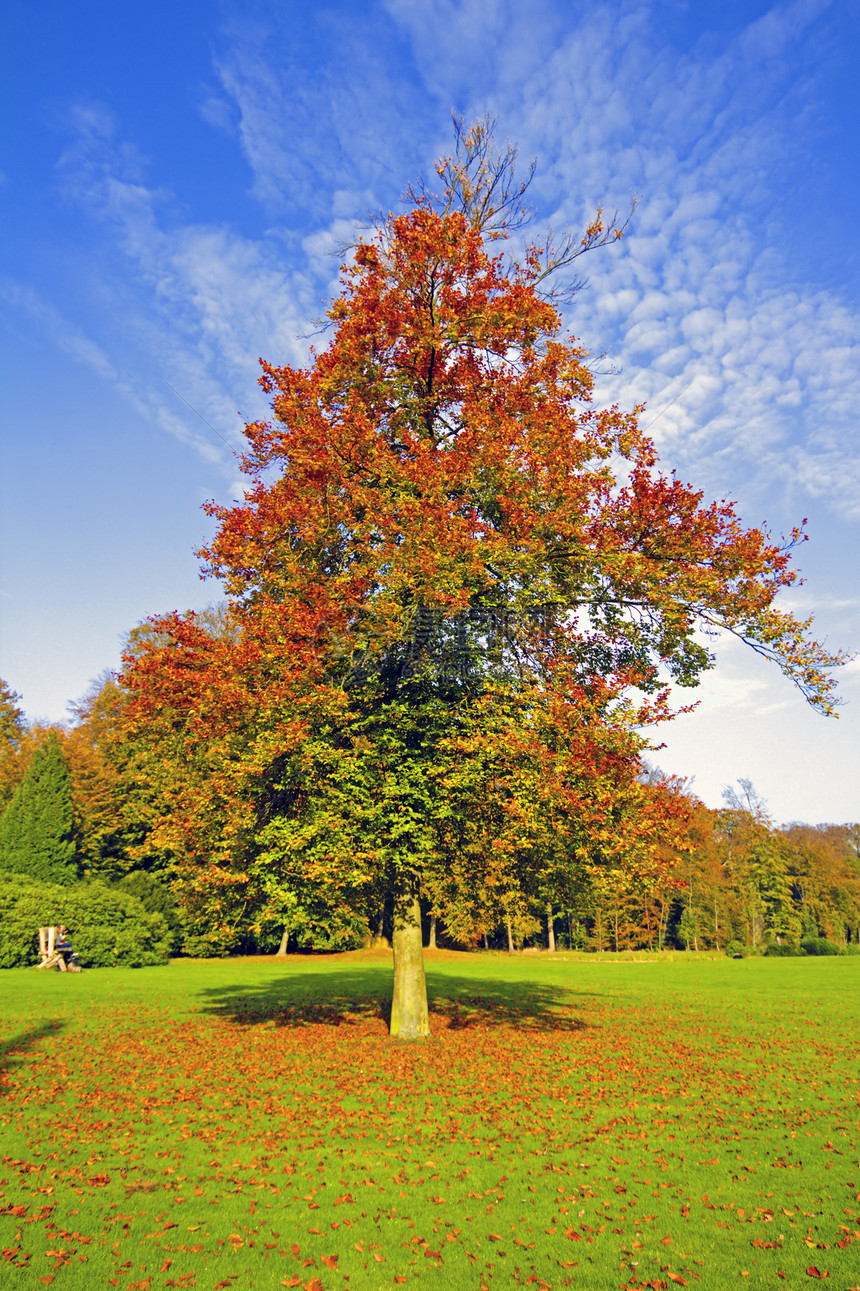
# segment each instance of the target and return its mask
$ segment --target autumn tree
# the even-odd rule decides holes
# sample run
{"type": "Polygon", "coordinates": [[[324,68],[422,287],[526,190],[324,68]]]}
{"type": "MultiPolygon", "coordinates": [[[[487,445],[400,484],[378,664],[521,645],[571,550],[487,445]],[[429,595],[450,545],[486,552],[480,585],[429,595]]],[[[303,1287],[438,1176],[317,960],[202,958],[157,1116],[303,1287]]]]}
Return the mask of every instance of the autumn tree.
{"type": "Polygon", "coordinates": [[[794,823],[779,831],[778,840],[802,936],[823,936],[840,942],[850,938],[855,944],[860,938],[860,825],[809,825],[794,823]]]}
{"type": "Polygon", "coordinates": [[[27,726],[24,714],[17,702],[22,698],[4,680],[0,679],[0,814],[4,811],[11,801],[15,791],[23,776],[26,764],[23,747],[26,742],[27,726]]]}
{"type": "Polygon", "coordinates": [[[511,150],[495,152],[487,122],[458,134],[457,153],[438,166],[439,185],[417,189],[411,210],[390,217],[351,250],[331,309],[329,342],[302,369],[263,363],[262,386],[272,400],[273,418],[246,426],[248,489],[241,504],[208,507],[219,528],[203,555],[205,572],[221,579],[229,602],[230,640],[185,615],[164,616],[125,669],[127,731],[180,769],[163,835],[180,834],[194,883],[257,898],[265,875],[282,891],[325,892],[331,905],[370,910],[386,892],[394,907],[392,1035],[410,1038],[428,1033],[420,918],[421,891],[465,924],[528,893],[547,901],[547,871],[581,873],[592,855],[653,866],[658,822],[635,806],[643,726],[668,715],[667,681],[691,685],[713,661],[696,628],[733,632],[780,666],[816,707],[830,709],[830,656],[808,637],[808,624],[775,607],[775,597],[797,580],[789,561],[799,530],[781,544],[660,468],[634,413],[594,407],[587,355],[563,330],[560,309],[578,255],[621,236],[623,227],[599,214],[583,232],[505,252],[504,238],[528,218],[511,150]]]}

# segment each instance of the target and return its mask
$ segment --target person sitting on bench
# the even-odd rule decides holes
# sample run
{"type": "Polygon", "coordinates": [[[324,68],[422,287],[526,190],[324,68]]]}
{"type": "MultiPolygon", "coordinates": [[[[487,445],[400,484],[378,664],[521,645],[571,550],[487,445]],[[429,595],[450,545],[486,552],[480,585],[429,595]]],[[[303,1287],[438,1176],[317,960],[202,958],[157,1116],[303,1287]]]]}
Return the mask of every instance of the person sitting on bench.
{"type": "Polygon", "coordinates": [[[80,972],[80,966],[64,925],[39,928],[40,955],[39,968],[48,969],[57,968],[61,971],[80,972]]]}
{"type": "Polygon", "coordinates": [[[55,943],[55,950],[62,958],[65,969],[72,972],[79,971],[78,959],[68,935],[65,925],[57,925],[57,937],[55,943]]]}

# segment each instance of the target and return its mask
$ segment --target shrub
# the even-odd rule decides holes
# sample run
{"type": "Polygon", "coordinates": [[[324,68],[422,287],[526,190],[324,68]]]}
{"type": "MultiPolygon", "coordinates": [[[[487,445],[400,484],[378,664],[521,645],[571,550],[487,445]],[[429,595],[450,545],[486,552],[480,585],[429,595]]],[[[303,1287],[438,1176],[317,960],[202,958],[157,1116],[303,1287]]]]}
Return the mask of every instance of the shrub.
{"type": "Polygon", "coordinates": [[[839,955],[844,953],[841,947],[836,943],[826,938],[818,937],[811,937],[803,940],[801,946],[807,955],[823,956],[824,955],[839,955]]]}
{"type": "Polygon", "coordinates": [[[790,942],[780,944],[776,943],[769,944],[765,952],[766,957],[797,957],[807,954],[804,950],[794,943],[790,942]]]}
{"type": "Polygon", "coordinates": [[[22,967],[38,964],[39,926],[65,924],[82,967],[105,967],[116,966],[139,967],[166,964],[169,957],[169,931],[162,915],[148,913],[137,898],[96,883],[61,886],[41,883],[11,873],[4,878],[2,911],[0,922],[0,968],[22,967]]]}
{"type": "Polygon", "coordinates": [[[212,932],[206,934],[196,934],[192,932],[187,933],[182,940],[181,947],[181,954],[193,958],[217,958],[228,957],[238,949],[239,937],[234,932],[212,932]]]}
{"type": "Polygon", "coordinates": [[[727,945],[725,949],[725,954],[731,958],[742,958],[744,954],[745,950],[744,944],[737,940],[732,940],[727,945]]]}
{"type": "Polygon", "coordinates": [[[160,914],[166,922],[170,936],[170,953],[174,954],[179,952],[183,936],[183,920],[178,904],[165,876],[143,870],[136,870],[127,874],[113,885],[114,889],[138,899],[149,914],[160,914]]]}

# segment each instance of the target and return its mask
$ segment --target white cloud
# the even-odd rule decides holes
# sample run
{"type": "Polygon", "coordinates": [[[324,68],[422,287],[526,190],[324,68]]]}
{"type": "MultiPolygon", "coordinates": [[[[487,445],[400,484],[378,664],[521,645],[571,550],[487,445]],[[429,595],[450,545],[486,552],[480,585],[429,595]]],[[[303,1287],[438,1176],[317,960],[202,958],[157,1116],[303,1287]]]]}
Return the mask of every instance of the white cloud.
{"type": "Polygon", "coordinates": [[[216,61],[216,73],[238,123],[237,133],[252,174],[252,191],[268,211],[298,227],[324,228],[336,218],[361,219],[383,201],[387,206],[399,195],[414,166],[416,129],[419,133],[427,102],[401,74],[401,50],[387,54],[396,29],[372,4],[352,14],[344,8],[335,17],[321,9],[309,10],[303,22],[286,29],[278,5],[262,4],[263,18],[252,24],[244,17],[228,28],[216,61]],[[324,43],[325,57],[321,60],[315,40],[324,43]]]}
{"type": "Polygon", "coordinates": [[[67,351],[93,366],[101,355],[101,375],[118,384],[141,411],[157,420],[164,430],[194,447],[206,461],[223,461],[232,478],[235,468],[210,435],[188,427],[193,420],[161,383],[168,383],[227,443],[240,444],[238,409],[249,420],[269,411],[254,383],[258,357],[301,364],[307,360],[307,319],[318,312],[319,289],[312,271],[288,273],[279,243],[273,238],[247,238],[226,227],[180,222],[170,195],[144,183],[145,163],[134,150],[118,142],[115,122],[103,108],[88,106],[74,112],[75,138],[58,165],[67,195],[87,207],[110,236],[99,250],[105,260],[99,289],[110,314],[110,335],[101,348],[54,319],[45,302],[29,310],[67,351]],[[135,374],[119,379],[118,367],[135,374]],[[117,255],[122,259],[121,272],[115,272],[117,255]]]}
{"type": "Polygon", "coordinates": [[[653,431],[665,456],[708,488],[724,493],[740,475],[748,498],[767,493],[778,480],[787,491],[817,497],[846,518],[860,518],[860,454],[856,410],[860,405],[860,349],[855,304],[798,279],[780,252],[771,175],[787,155],[815,145],[802,135],[812,67],[804,79],[784,53],[802,41],[810,46],[831,0],[807,0],[778,4],[731,39],[680,55],[656,43],[652,7],[637,3],[593,9],[573,17],[559,6],[540,6],[535,30],[556,34],[537,59],[526,29],[532,15],[510,5],[389,0],[388,9],[411,38],[416,61],[431,89],[464,103],[467,117],[489,107],[500,114],[500,133],[512,132],[541,161],[535,193],[555,226],[580,223],[597,204],[623,208],[629,190],[642,200],[620,254],[605,253],[588,264],[593,286],[573,303],[572,327],[594,351],[607,351],[623,370],[598,382],[598,397],[628,405],[647,399],[651,418],[660,414],[653,431]],[[514,50],[501,75],[492,60],[500,43],[514,50]]]}
{"type": "Polygon", "coordinates": [[[768,171],[785,150],[801,99],[778,52],[810,36],[827,0],[779,4],[722,45],[680,55],[656,43],[650,7],[633,2],[576,17],[548,2],[524,11],[507,0],[388,0],[385,10],[326,29],[328,62],[307,64],[301,38],[269,19],[230,28],[215,61],[222,89],[200,108],[219,129],[234,129],[253,172],[253,191],[271,212],[299,212],[300,236],[278,229],[255,237],[179,219],[168,194],[145,183],[146,161],[120,139],[113,118],[97,104],[75,110],[76,137],[61,164],[68,190],[110,224],[139,281],[132,326],[170,380],[230,440],[236,435],[235,405],[253,403],[249,377],[258,354],[301,363],[308,352],[304,335],[336,284],[336,250],[354,235],[353,220],[411,172],[408,156],[432,155],[433,138],[413,139],[422,117],[444,131],[443,102],[475,116],[488,106],[500,113],[500,135],[510,132],[542,160],[535,192],[557,225],[580,222],[600,200],[623,208],[629,191],[638,191],[642,201],[625,244],[591,263],[592,288],[577,297],[570,317],[575,330],[596,352],[605,350],[622,370],[598,378],[598,398],[628,406],[647,400],[646,418],[665,458],[708,490],[725,493],[742,474],[745,497],[753,501],[780,481],[786,492],[818,498],[844,517],[860,517],[860,461],[856,431],[860,392],[860,346],[853,303],[795,280],[770,238],[768,171]],[[408,85],[386,65],[385,48],[399,35],[408,39],[424,85],[408,85]]]}
{"type": "Polygon", "coordinates": [[[19,316],[26,315],[66,354],[95,372],[102,379],[114,383],[118,381],[117,373],[104,350],[72,323],[51,303],[41,298],[33,288],[10,278],[0,279],[0,295],[12,311],[19,316]]]}

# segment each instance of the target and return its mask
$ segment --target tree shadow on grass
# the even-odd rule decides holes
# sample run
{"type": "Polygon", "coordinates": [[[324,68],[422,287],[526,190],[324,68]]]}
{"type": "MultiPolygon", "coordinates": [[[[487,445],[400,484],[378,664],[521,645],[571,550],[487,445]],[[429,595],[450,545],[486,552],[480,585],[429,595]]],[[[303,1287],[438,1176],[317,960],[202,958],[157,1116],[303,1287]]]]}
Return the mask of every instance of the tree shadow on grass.
{"type": "MultiPolygon", "coordinates": [[[[373,1022],[389,1025],[391,1009],[391,967],[356,972],[345,970],[285,977],[251,987],[223,987],[204,990],[206,1001],[201,1011],[247,1026],[272,1025],[287,1027],[326,1026],[337,1027],[373,1022]]],[[[579,1032],[589,1025],[581,1015],[582,991],[574,993],[559,986],[490,979],[459,978],[448,973],[436,975],[430,969],[427,973],[431,1031],[450,1030],[495,1029],[504,1026],[527,1032],[579,1032]]]]}
{"type": "Polygon", "coordinates": [[[0,1096],[11,1091],[7,1088],[8,1079],[13,1069],[21,1064],[38,1046],[43,1039],[50,1035],[54,1035],[61,1031],[68,1023],[62,1019],[56,1018],[46,1020],[0,1044],[0,1096]]]}

